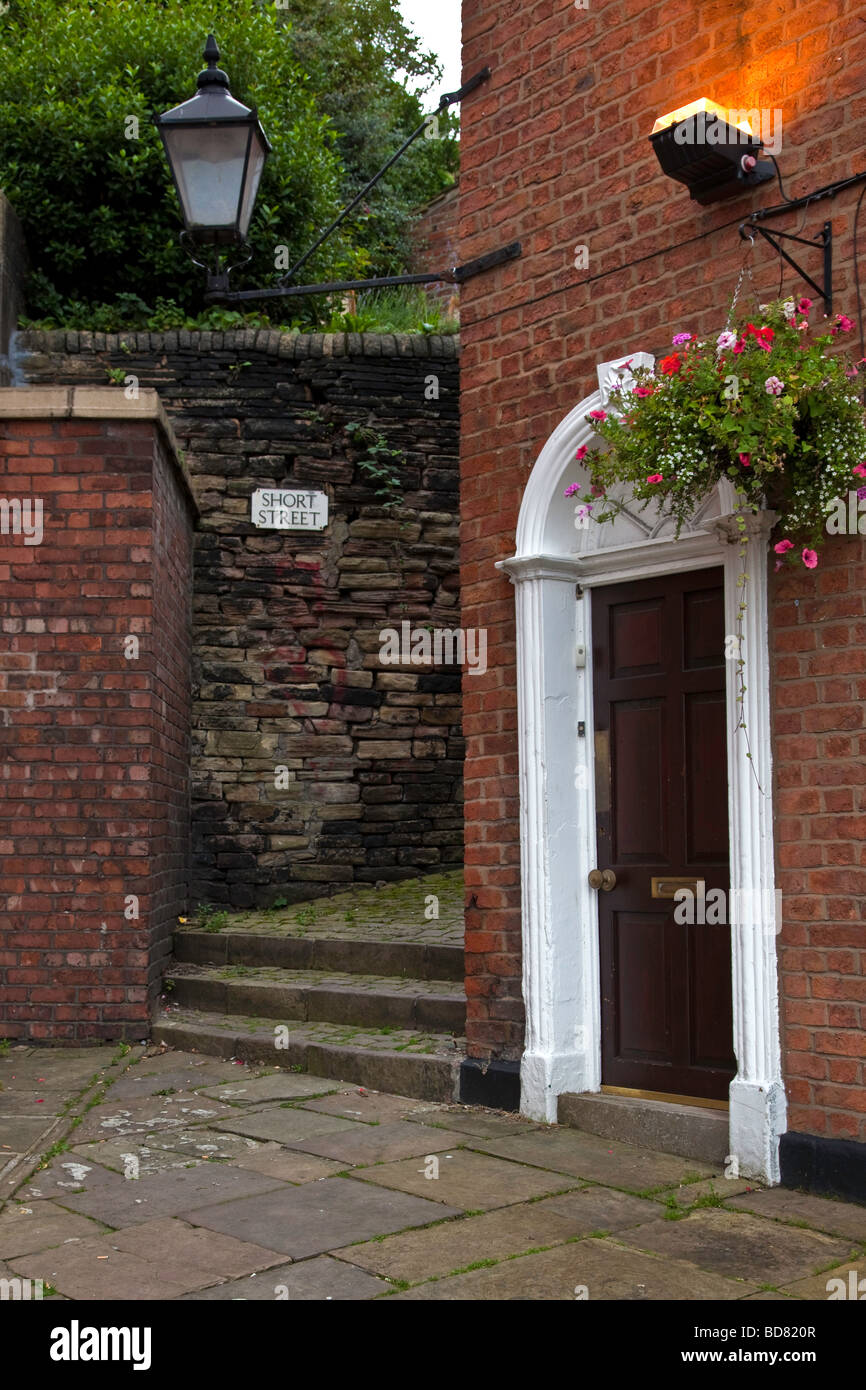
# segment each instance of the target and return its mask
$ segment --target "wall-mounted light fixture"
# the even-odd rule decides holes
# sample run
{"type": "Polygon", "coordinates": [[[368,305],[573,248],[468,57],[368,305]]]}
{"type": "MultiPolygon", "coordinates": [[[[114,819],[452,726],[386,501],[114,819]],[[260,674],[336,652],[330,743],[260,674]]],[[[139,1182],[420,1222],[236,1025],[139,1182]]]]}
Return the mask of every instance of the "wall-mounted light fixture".
{"type": "Polygon", "coordinates": [[[702,98],[657,119],[649,138],[664,173],[685,185],[693,199],[704,205],[736,195],[775,176],[771,161],[757,159],[763,147],[761,139],[754,135],[745,113],[725,110],[715,102],[702,98]]]}

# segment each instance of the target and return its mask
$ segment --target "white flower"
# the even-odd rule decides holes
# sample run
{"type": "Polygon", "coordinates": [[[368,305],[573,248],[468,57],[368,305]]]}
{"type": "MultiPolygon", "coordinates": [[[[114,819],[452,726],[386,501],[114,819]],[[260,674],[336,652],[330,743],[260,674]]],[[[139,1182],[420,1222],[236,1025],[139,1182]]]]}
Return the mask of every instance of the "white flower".
{"type": "Polygon", "coordinates": [[[737,335],[733,332],[729,330],[725,330],[717,337],[717,350],[721,352],[733,347],[737,341],[737,335]]]}

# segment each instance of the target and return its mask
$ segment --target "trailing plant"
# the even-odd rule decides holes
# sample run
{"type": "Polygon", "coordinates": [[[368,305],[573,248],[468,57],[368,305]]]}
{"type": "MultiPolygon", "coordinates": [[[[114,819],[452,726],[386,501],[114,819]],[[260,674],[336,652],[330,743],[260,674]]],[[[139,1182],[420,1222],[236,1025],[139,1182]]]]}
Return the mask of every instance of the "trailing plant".
{"type": "Polygon", "coordinates": [[[391,448],[385,436],[373,427],[352,421],[345,428],[346,434],[353,446],[362,451],[362,456],[356,461],[359,471],[367,477],[374,486],[374,493],[383,508],[390,509],[402,503],[402,481],[396,470],[394,460],[405,461],[401,450],[391,448]]]}
{"type": "Polygon", "coordinates": [[[579,449],[577,457],[589,469],[589,485],[573,484],[565,495],[581,494],[579,513],[602,523],[613,518],[627,503],[611,491],[623,482],[629,485],[629,502],[644,508],[654,502],[674,520],[677,537],[714,485],[724,478],[733,485],[742,535],[745,516],[769,505],[778,515],[772,532],[779,566],[787,554],[799,550],[802,563],[812,570],[818,563],[817,549],[840,495],[866,478],[866,422],[861,399],[853,384],[859,368],[831,350],[854,325],[850,319],[839,313],[825,331],[814,333],[808,320],[812,302],[804,298],[761,306],[760,323],[750,322],[742,313],[717,337],[703,340],[686,331],[673,337],[673,351],[651,368],[635,367],[630,388],[621,387],[610,410],[592,410],[588,416],[607,450],[579,449]]]}

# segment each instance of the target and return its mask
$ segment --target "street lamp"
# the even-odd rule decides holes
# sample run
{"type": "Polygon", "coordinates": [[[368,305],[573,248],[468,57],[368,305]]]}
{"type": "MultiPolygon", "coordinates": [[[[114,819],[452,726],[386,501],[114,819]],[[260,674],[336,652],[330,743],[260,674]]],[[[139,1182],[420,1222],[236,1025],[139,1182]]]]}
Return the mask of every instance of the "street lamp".
{"type": "Polygon", "coordinates": [[[215,270],[209,277],[209,289],[217,289],[228,284],[228,271],[220,272],[219,247],[242,244],[246,239],[264,164],[271,147],[255,112],[230,96],[228,75],[218,67],[220,53],[213,34],[208,37],[203,55],[208,67],[197,76],[197,95],[155,118],[179,199],[185,230],[182,236],[199,245],[214,246],[215,270]]]}
{"type": "MultiPolygon", "coordinates": [[[[418,138],[429,130],[430,118],[426,117],[323,231],[274,287],[229,291],[230,266],[221,264],[220,248],[245,243],[265,159],[272,149],[254,111],[233,99],[228,90],[228,75],[217,66],[220,55],[214,36],[209,35],[203,55],[209,66],[198,75],[196,96],[154,119],[163,141],[185,224],[180,240],[215,248],[212,269],[192,256],[194,263],[207,271],[205,302],[237,303],[248,300],[327,295],[353,290],[445,281],[456,284],[520,256],[521,243],[515,242],[463,264],[439,271],[301,285],[288,283],[418,138]]],[[[455,92],[440,95],[438,108],[441,112],[466,97],[490,77],[490,69],[485,67],[455,92]]],[[[250,260],[250,251],[239,264],[250,260]]]]}

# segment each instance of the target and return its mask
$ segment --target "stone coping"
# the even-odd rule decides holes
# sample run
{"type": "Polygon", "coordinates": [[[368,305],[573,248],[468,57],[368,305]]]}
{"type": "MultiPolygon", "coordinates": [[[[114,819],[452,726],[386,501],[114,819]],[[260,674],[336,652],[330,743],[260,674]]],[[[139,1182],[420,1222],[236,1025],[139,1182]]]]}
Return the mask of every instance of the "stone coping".
{"type": "Polygon", "coordinates": [[[137,422],[152,421],[162,433],[173,465],[182,481],[185,493],[196,520],[200,515],[187,466],[167,414],[157,391],[151,388],[141,388],[136,399],[128,399],[122,390],[113,386],[85,387],[26,386],[0,388],[0,420],[53,419],[93,419],[137,422]]]}
{"type": "Polygon", "coordinates": [[[256,351],[266,355],[297,360],[321,357],[366,357],[453,358],[460,356],[458,335],[365,333],[305,334],[266,329],[217,332],[205,330],[188,331],[104,333],[62,330],[21,330],[17,345],[26,350],[68,353],[91,352],[120,352],[124,343],[131,352],[167,352],[256,351]]]}

